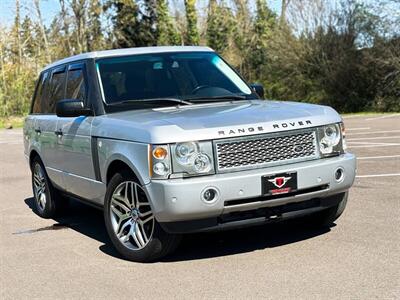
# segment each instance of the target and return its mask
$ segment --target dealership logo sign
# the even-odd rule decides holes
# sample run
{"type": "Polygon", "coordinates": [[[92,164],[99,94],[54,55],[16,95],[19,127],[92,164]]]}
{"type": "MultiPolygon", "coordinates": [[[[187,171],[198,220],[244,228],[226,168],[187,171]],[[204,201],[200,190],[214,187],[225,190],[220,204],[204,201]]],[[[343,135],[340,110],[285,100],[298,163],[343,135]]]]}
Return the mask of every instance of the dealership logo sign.
{"type": "Polygon", "coordinates": [[[278,188],[282,188],[292,177],[277,177],[275,178],[267,180],[272,183],[278,188]]]}

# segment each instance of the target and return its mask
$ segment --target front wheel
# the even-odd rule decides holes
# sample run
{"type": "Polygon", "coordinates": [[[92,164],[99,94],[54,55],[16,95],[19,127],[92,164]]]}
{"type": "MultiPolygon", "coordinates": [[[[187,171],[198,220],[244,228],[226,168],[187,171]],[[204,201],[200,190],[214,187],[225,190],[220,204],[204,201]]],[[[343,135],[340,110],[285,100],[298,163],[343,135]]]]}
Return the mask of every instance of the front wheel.
{"type": "Polygon", "coordinates": [[[147,262],[156,260],[172,252],[178,245],[180,240],[179,236],[166,233],[161,227],[155,219],[152,209],[146,194],[131,172],[125,171],[114,175],[108,185],[105,198],[104,215],[105,222],[108,233],[113,244],[120,254],[129,260],[139,262],[147,262]]]}

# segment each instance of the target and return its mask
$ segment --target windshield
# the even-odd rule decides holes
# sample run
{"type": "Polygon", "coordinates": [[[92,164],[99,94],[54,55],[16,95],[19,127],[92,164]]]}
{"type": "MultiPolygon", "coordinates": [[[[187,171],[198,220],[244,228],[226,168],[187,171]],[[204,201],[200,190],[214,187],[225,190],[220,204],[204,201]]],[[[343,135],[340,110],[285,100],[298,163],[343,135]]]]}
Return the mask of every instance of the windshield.
{"type": "MultiPolygon", "coordinates": [[[[196,99],[215,98],[233,99],[250,98],[255,98],[247,84],[216,54],[212,52],[183,52],[179,53],[162,53],[98,59],[96,64],[101,80],[105,104],[113,104],[125,102],[137,103],[133,100],[156,99],[161,101],[165,98],[173,98],[195,102],[196,99]]],[[[168,105],[177,105],[171,101],[168,105]]]]}

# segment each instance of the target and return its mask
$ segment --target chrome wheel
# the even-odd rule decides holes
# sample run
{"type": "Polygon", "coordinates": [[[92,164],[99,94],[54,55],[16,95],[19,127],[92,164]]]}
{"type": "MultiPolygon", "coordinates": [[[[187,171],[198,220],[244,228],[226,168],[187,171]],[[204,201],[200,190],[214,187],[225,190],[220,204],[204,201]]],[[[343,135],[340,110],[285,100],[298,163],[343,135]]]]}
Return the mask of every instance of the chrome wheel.
{"type": "Polygon", "coordinates": [[[35,198],[37,205],[38,208],[42,211],[45,209],[47,200],[46,191],[47,190],[46,185],[46,181],[44,173],[41,166],[37,163],[34,168],[33,177],[33,182],[34,188],[35,198]]]}
{"type": "Polygon", "coordinates": [[[132,181],[125,181],[117,186],[112,195],[110,203],[110,213],[111,223],[115,234],[121,243],[126,247],[132,250],[139,250],[144,248],[148,244],[152,237],[154,229],[154,217],[146,195],[140,185],[132,181]]]}

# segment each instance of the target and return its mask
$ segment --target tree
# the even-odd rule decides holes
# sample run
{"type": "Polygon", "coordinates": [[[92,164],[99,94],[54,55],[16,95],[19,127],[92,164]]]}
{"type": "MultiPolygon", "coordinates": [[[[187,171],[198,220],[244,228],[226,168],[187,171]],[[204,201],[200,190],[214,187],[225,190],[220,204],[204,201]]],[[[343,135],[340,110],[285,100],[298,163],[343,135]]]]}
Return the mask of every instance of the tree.
{"type": "Polygon", "coordinates": [[[112,8],[115,10],[115,14],[111,17],[113,24],[113,33],[114,37],[113,46],[117,48],[125,48],[138,46],[142,46],[142,40],[139,38],[138,33],[140,30],[140,23],[138,19],[139,11],[137,4],[131,0],[118,0],[107,2],[106,7],[108,9],[112,8]]]}
{"type": "Polygon", "coordinates": [[[218,4],[216,0],[210,0],[208,7],[207,21],[206,38],[207,44],[212,48],[218,52],[222,53],[228,48],[233,29],[233,16],[230,10],[222,4],[218,4]]]}
{"type": "Polygon", "coordinates": [[[195,5],[196,0],[185,0],[186,20],[187,24],[186,29],[185,44],[192,45],[199,45],[200,38],[199,35],[197,27],[197,15],[195,5]]]}
{"type": "Polygon", "coordinates": [[[21,39],[23,54],[26,58],[27,57],[31,58],[35,56],[35,46],[33,32],[33,25],[31,19],[27,16],[26,15],[21,25],[21,39]]]}
{"type": "Polygon", "coordinates": [[[87,28],[88,28],[86,37],[87,43],[87,50],[90,51],[101,50],[104,45],[104,41],[102,28],[101,21],[102,6],[99,0],[91,0],[89,5],[88,16],[87,28]]]}
{"type": "Polygon", "coordinates": [[[74,19],[73,17],[75,27],[74,34],[74,40],[76,47],[75,52],[80,53],[85,52],[87,44],[85,41],[86,33],[86,21],[87,23],[86,16],[87,4],[87,0],[71,0],[70,6],[73,13],[74,19]]]}
{"type": "MultiPolygon", "coordinates": [[[[60,15],[62,23],[62,29],[63,35],[61,41],[60,41],[64,47],[66,53],[70,55],[74,54],[73,53],[71,44],[70,27],[70,20],[68,15],[67,8],[65,2],[65,0],[59,0],[60,2],[60,15]]],[[[55,25],[57,24],[53,24],[53,26],[55,25]]]]}
{"type": "Polygon", "coordinates": [[[277,20],[276,14],[273,13],[268,7],[265,0],[256,0],[256,14],[253,26],[251,38],[249,44],[249,48],[251,55],[246,55],[244,64],[249,67],[248,75],[248,79],[252,81],[258,80],[261,81],[265,81],[264,74],[267,73],[265,69],[268,64],[268,42],[270,41],[276,26],[277,20]]]}
{"type": "MultiPolygon", "coordinates": [[[[139,12],[140,26],[138,33],[137,31],[138,38],[142,46],[156,46],[158,41],[158,37],[159,33],[158,28],[158,21],[159,17],[158,14],[158,10],[160,6],[158,0],[143,0],[143,9],[139,12]]],[[[166,2],[163,0],[159,2],[166,2]]]]}
{"type": "Polygon", "coordinates": [[[285,24],[286,20],[286,12],[288,8],[289,3],[290,5],[290,0],[282,0],[281,5],[281,12],[280,21],[281,25],[285,24]]]}
{"type": "Polygon", "coordinates": [[[181,43],[181,39],[169,14],[168,6],[166,0],[158,0],[157,3],[157,45],[178,45],[181,43]]]}
{"type": "Polygon", "coordinates": [[[233,39],[236,47],[236,51],[239,55],[236,56],[236,60],[235,65],[243,75],[247,78],[249,75],[249,70],[245,63],[245,58],[250,55],[248,46],[250,43],[253,35],[252,31],[252,27],[251,20],[252,22],[251,14],[249,8],[249,4],[248,0],[234,0],[235,9],[236,11],[234,19],[234,28],[233,39]]]}
{"type": "Polygon", "coordinates": [[[264,83],[266,97],[287,100],[295,100],[330,105],[342,112],[367,110],[400,111],[400,18],[397,13],[400,9],[400,2],[396,0],[379,0],[375,1],[341,0],[332,5],[330,1],[279,0],[282,4],[281,16],[274,14],[265,0],[219,0],[199,1],[197,5],[195,0],[59,0],[59,10],[50,24],[44,23],[41,8],[45,1],[35,0],[15,0],[14,21],[10,26],[0,26],[0,117],[27,113],[38,72],[50,62],[77,53],[108,48],[119,48],[158,45],[185,44],[207,44],[222,54],[247,80],[264,83]],[[32,14],[22,4],[33,1],[32,14]],[[174,13],[171,17],[168,3],[173,3],[174,13]],[[207,11],[197,13],[196,9],[203,9],[203,4],[207,11]]]}
{"type": "Polygon", "coordinates": [[[21,38],[20,33],[21,35],[20,29],[21,25],[20,14],[20,4],[19,0],[16,0],[15,5],[16,3],[16,12],[12,29],[13,42],[11,46],[11,50],[13,54],[12,56],[15,60],[17,67],[19,68],[21,64],[22,55],[21,38]]]}

